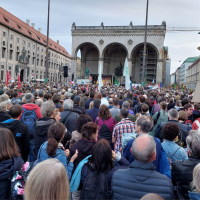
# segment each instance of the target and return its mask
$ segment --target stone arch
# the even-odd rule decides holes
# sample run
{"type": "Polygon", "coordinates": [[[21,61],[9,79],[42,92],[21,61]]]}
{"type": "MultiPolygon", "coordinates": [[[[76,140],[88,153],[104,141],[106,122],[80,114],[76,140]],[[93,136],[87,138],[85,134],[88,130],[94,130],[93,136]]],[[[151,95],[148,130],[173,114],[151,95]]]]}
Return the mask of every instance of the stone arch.
{"type": "Polygon", "coordinates": [[[83,42],[85,43],[81,43],[75,50],[74,55],[76,58],[78,50],[82,48],[82,47],[86,45],[90,45],[94,47],[95,47],[98,52],[98,56],[100,56],[100,51],[98,47],[93,43],[89,42],[83,42]]]}
{"type": "MultiPolygon", "coordinates": [[[[77,76],[77,78],[89,78],[89,75],[92,74],[98,74],[98,63],[100,55],[100,51],[98,47],[94,44],[89,42],[86,42],[81,44],[76,48],[75,53],[75,57],[77,57],[77,53],[79,49],[81,52],[81,58],[80,65],[77,64],[77,70],[81,70],[80,71],[80,76],[77,76]],[[88,76],[85,72],[87,67],[88,70],[89,68],[89,74],[88,76]],[[78,69],[79,68],[81,69],[78,69]]],[[[77,72],[78,75],[78,71],[77,72]]]]}
{"type": "Polygon", "coordinates": [[[125,58],[129,56],[127,48],[122,44],[117,42],[115,42],[107,45],[103,50],[102,55],[104,63],[103,64],[103,74],[115,74],[115,68],[116,68],[121,65],[124,66],[125,58]]]}
{"type": "MultiPolygon", "coordinates": [[[[148,83],[152,82],[153,80],[156,81],[157,68],[157,64],[159,57],[159,52],[157,48],[152,44],[151,43],[147,43],[147,52],[145,70],[145,76],[148,83]]],[[[131,52],[132,66],[132,79],[133,83],[138,83],[142,81],[143,65],[143,55],[144,43],[139,43],[141,44],[136,45],[131,52]]]]}

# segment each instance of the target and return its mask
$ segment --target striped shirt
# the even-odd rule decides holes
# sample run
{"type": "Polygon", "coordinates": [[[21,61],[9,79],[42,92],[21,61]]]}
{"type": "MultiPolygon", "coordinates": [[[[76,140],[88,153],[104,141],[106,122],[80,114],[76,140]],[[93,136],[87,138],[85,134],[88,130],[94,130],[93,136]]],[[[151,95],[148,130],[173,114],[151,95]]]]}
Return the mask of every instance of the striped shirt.
{"type": "Polygon", "coordinates": [[[115,146],[114,145],[114,150],[117,154],[117,152],[121,152],[122,154],[122,135],[125,133],[133,133],[134,131],[134,124],[129,118],[125,118],[120,121],[120,122],[116,124],[113,130],[112,138],[113,137],[117,138],[116,139],[115,146]]]}

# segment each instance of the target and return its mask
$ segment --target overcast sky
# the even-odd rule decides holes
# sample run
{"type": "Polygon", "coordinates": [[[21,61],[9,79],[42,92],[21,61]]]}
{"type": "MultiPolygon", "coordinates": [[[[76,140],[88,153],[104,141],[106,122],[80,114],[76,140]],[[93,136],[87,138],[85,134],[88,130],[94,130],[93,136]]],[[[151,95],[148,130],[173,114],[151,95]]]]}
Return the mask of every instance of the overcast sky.
{"type": "MultiPolygon", "coordinates": [[[[77,26],[99,26],[103,20],[105,26],[129,25],[130,21],[132,21],[134,25],[145,25],[146,0],[100,0],[102,1],[94,0],[51,0],[50,27],[50,38],[54,40],[60,40],[60,44],[65,47],[67,51],[71,54],[71,45],[72,41],[71,36],[71,26],[74,21],[77,26]]],[[[200,7],[200,0],[149,0],[149,16],[148,25],[161,25],[162,21],[166,21],[168,27],[200,27],[200,15],[199,11],[200,7]]],[[[167,32],[164,45],[169,47],[169,54],[172,61],[171,66],[171,73],[175,71],[187,57],[198,56],[200,55],[200,51],[198,51],[196,47],[200,46],[200,34],[196,31],[192,32],[167,32]]],[[[4,1],[1,1],[0,6],[13,14],[22,20],[30,19],[32,23],[36,23],[36,28],[42,28],[42,33],[46,35],[47,10],[48,0],[8,0],[4,1]]]]}

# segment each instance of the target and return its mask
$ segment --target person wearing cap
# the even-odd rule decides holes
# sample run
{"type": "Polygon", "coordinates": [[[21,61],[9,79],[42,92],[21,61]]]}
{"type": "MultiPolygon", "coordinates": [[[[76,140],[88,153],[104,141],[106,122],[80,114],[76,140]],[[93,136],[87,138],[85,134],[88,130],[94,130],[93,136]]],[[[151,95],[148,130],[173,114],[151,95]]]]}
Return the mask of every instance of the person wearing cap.
{"type": "Polygon", "coordinates": [[[85,110],[79,106],[80,102],[80,96],[76,96],[75,95],[74,100],[73,112],[75,112],[80,115],[83,114],[85,114],[85,110]]]}

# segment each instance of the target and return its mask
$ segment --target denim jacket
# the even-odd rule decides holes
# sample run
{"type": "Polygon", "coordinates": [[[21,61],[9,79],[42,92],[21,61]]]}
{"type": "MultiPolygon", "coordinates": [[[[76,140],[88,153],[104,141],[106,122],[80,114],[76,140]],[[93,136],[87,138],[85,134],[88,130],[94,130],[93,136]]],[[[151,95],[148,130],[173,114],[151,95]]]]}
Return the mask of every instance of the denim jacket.
{"type": "Polygon", "coordinates": [[[69,162],[68,166],[67,163],[67,156],[66,158],[65,153],[62,148],[58,147],[56,151],[56,154],[52,157],[50,157],[47,153],[46,148],[47,150],[47,145],[48,141],[44,142],[41,146],[37,156],[37,160],[35,161],[34,165],[38,164],[38,163],[43,161],[47,159],[54,158],[58,159],[65,167],[67,172],[68,178],[70,180],[72,173],[72,172],[74,168],[74,164],[71,162],[69,162]]]}
{"type": "Polygon", "coordinates": [[[183,161],[187,159],[188,159],[188,157],[186,151],[185,152],[184,148],[178,146],[174,141],[165,140],[162,142],[162,146],[166,153],[167,157],[170,157],[172,159],[172,163],[177,160],[181,160],[183,161]]]}

